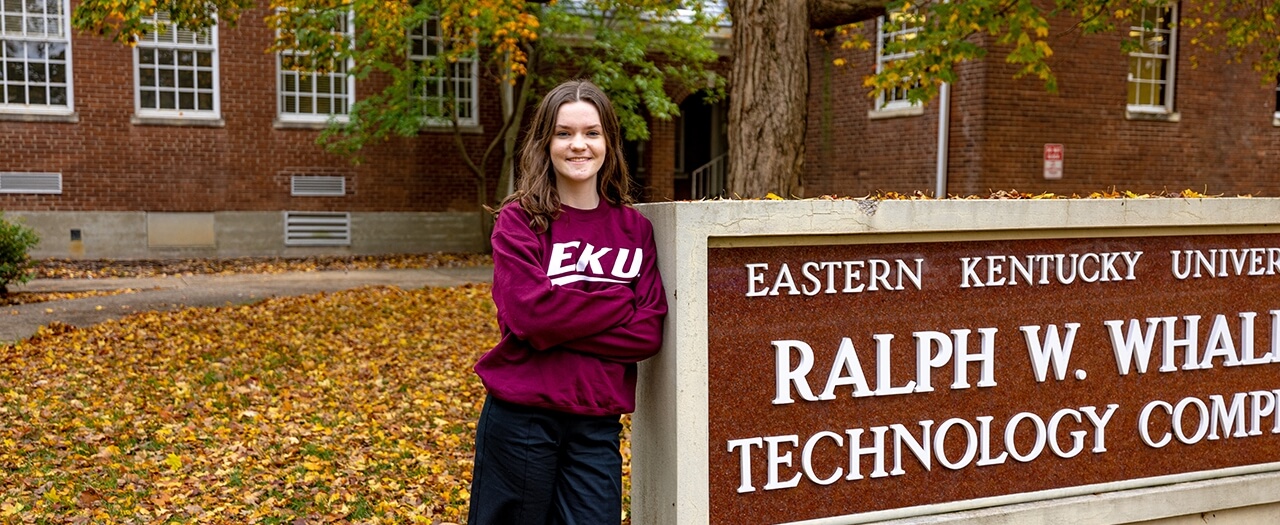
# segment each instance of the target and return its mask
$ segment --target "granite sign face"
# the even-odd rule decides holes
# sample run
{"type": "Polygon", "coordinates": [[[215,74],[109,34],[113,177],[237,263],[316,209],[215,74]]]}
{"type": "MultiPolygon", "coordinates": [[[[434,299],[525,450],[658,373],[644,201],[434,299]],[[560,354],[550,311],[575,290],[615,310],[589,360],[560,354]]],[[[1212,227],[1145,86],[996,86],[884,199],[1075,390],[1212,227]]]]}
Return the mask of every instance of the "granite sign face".
{"type": "Polygon", "coordinates": [[[712,523],[778,523],[1280,462],[1280,234],[1249,234],[963,241],[708,248],[709,513],[712,523]]]}

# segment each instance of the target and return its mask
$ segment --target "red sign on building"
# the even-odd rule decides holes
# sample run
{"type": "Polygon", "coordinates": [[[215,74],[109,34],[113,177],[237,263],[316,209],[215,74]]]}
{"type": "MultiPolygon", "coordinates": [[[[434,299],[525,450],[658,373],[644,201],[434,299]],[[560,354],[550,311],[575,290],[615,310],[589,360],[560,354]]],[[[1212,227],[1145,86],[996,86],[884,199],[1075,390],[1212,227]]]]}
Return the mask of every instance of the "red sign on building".
{"type": "Polygon", "coordinates": [[[1049,180],[1060,180],[1063,176],[1063,170],[1064,148],[1062,144],[1045,144],[1043,157],[1044,161],[1044,179],[1049,180]]]}

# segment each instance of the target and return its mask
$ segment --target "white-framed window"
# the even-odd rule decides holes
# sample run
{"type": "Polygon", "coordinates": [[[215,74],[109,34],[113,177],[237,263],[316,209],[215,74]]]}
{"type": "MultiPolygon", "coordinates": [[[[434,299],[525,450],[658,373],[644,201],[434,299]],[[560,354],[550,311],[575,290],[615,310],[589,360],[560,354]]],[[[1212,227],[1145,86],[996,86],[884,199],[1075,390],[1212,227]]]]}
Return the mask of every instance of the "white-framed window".
{"type": "MultiPolygon", "coordinates": [[[[443,116],[427,118],[427,125],[450,125],[448,103],[453,102],[453,112],[457,117],[460,126],[478,126],[478,62],[475,56],[467,56],[445,66],[445,70],[428,73],[422,80],[421,95],[428,106],[428,114],[443,116]]],[[[409,33],[409,59],[422,64],[434,61],[444,52],[445,42],[442,37],[438,18],[431,17],[409,33]]]]}
{"type": "MultiPolygon", "coordinates": [[[[887,64],[914,56],[915,52],[887,49],[894,43],[900,44],[915,38],[922,28],[923,15],[913,10],[892,12],[877,19],[876,73],[882,72],[887,64]]],[[[876,102],[876,110],[891,110],[907,108],[917,105],[908,100],[907,93],[912,86],[910,81],[881,93],[876,102]]]]}
{"type": "Polygon", "coordinates": [[[135,108],[140,117],[171,117],[220,118],[218,43],[217,25],[195,32],[178,28],[170,21],[167,12],[158,12],[151,20],[157,27],[157,31],[145,34],[139,40],[135,48],[135,108]]]}
{"type": "Polygon", "coordinates": [[[1127,98],[1127,110],[1132,113],[1163,114],[1173,114],[1177,32],[1177,3],[1172,3],[1164,6],[1146,6],[1135,9],[1135,18],[1129,29],[1129,37],[1137,42],[1139,48],[1129,54],[1129,66],[1127,98]]]}
{"type": "Polygon", "coordinates": [[[1273,126],[1280,126],[1280,75],[1277,75],[1276,81],[1275,102],[1275,109],[1273,115],[1273,126]]]}
{"type": "MultiPolygon", "coordinates": [[[[315,72],[295,69],[296,57],[305,56],[305,51],[287,50],[279,53],[277,61],[278,99],[278,112],[280,121],[323,123],[333,119],[345,122],[355,100],[355,78],[347,74],[354,65],[352,59],[341,60],[331,66],[327,72],[315,72]]],[[[354,13],[348,10],[344,15],[334,16],[332,31],[345,34],[349,42],[354,42],[354,13]]]]}
{"type": "Polygon", "coordinates": [[[69,0],[0,0],[0,112],[13,113],[71,114],[73,110],[69,21],[69,0]]]}

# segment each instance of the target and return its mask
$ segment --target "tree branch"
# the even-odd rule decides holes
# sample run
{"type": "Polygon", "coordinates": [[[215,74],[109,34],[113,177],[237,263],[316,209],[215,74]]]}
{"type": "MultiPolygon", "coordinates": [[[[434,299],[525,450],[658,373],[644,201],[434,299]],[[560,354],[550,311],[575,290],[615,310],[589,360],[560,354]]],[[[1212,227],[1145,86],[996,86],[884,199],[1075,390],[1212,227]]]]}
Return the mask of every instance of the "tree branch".
{"type": "Polygon", "coordinates": [[[811,29],[828,29],[838,26],[872,19],[885,14],[885,6],[888,0],[808,0],[809,24],[811,29]]]}

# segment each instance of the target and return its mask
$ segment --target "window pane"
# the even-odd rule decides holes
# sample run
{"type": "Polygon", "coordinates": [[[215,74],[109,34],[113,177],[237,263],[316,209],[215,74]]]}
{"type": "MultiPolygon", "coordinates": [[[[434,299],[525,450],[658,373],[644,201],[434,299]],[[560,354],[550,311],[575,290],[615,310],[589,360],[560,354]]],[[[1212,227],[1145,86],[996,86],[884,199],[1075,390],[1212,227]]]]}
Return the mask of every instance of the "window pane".
{"type": "Polygon", "coordinates": [[[28,102],[34,105],[36,104],[43,105],[47,104],[47,97],[45,89],[43,86],[33,86],[28,88],[28,102]]]}
{"type": "Polygon", "coordinates": [[[139,86],[152,87],[156,86],[156,75],[154,70],[149,68],[140,70],[139,86]]]}
{"type": "Polygon", "coordinates": [[[195,86],[195,72],[190,70],[180,70],[178,73],[178,87],[182,88],[193,89],[195,86]]]}
{"type": "Polygon", "coordinates": [[[167,49],[161,49],[157,51],[157,56],[156,60],[158,64],[165,65],[174,65],[174,54],[173,50],[167,49]]]}
{"type": "Polygon", "coordinates": [[[43,84],[47,82],[46,63],[42,62],[28,62],[28,82],[35,84],[43,84]]]}
{"type": "Polygon", "coordinates": [[[174,93],[170,91],[163,91],[159,93],[159,109],[176,109],[175,98],[174,93]]]}
{"type": "Polygon", "coordinates": [[[139,63],[143,65],[151,65],[155,64],[155,50],[151,49],[139,49],[139,63]]]}
{"type": "Polygon", "coordinates": [[[202,70],[202,71],[197,72],[197,80],[196,84],[199,89],[213,89],[213,73],[210,71],[206,71],[202,70]]]}
{"type": "Polygon", "coordinates": [[[147,109],[156,109],[157,105],[157,101],[156,92],[152,90],[142,90],[140,93],[140,107],[147,109]]]}
{"type": "Polygon", "coordinates": [[[200,93],[198,96],[198,105],[200,110],[213,110],[213,97],[212,93],[200,93]]]}
{"type": "Polygon", "coordinates": [[[29,34],[38,35],[44,35],[46,32],[46,23],[44,19],[40,17],[34,17],[28,16],[26,22],[26,29],[29,34]]]}
{"type": "Polygon", "coordinates": [[[26,78],[25,71],[21,62],[15,61],[9,61],[5,63],[5,71],[6,80],[10,82],[25,82],[26,78]]]}
{"type": "Polygon", "coordinates": [[[0,30],[6,33],[21,34],[22,20],[21,16],[6,14],[0,20],[0,30]]]}
{"type": "Polygon", "coordinates": [[[67,105],[67,99],[66,95],[67,91],[66,88],[60,87],[50,87],[50,104],[57,105],[67,105]]]}
{"type": "Polygon", "coordinates": [[[26,99],[24,86],[20,85],[10,85],[7,90],[8,96],[6,102],[13,104],[26,104],[26,99]]]}
{"type": "Polygon", "coordinates": [[[194,66],[194,53],[190,51],[178,51],[177,56],[177,64],[181,66],[194,66]]]}
{"type": "Polygon", "coordinates": [[[161,87],[165,87],[170,88],[175,87],[175,78],[174,71],[166,69],[161,69],[159,72],[159,80],[158,85],[161,87]]]}
{"type": "Polygon", "coordinates": [[[197,66],[204,68],[212,68],[212,52],[201,52],[197,54],[197,66]]]}
{"type": "Polygon", "coordinates": [[[180,92],[178,95],[178,108],[185,110],[196,110],[195,101],[194,93],[190,92],[180,92]]]}

